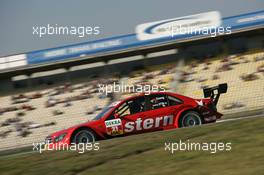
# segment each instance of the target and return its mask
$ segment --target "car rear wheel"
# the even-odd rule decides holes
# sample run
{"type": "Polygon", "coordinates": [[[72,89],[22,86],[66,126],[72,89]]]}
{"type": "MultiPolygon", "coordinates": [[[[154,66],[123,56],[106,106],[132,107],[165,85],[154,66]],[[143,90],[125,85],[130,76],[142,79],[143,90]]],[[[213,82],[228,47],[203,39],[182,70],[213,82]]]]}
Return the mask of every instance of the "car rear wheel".
{"type": "Polygon", "coordinates": [[[82,143],[89,143],[94,142],[96,141],[96,137],[94,133],[91,131],[87,129],[81,129],[83,130],[78,130],[80,131],[76,132],[73,138],[72,142],[77,144],[82,143]]]}
{"type": "Polygon", "coordinates": [[[189,111],[183,115],[180,120],[179,125],[181,127],[190,127],[200,125],[202,124],[202,119],[199,113],[198,113],[194,111],[189,111]]]}

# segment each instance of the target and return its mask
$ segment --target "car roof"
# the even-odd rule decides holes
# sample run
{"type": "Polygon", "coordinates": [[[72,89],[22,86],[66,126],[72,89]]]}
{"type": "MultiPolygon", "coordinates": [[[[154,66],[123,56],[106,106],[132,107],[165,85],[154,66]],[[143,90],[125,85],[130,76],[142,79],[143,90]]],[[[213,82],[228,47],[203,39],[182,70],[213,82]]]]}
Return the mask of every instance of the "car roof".
{"type": "Polygon", "coordinates": [[[132,99],[137,98],[135,97],[146,96],[156,94],[161,94],[174,95],[178,95],[180,94],[169,92],[151,92],[149,93],[142,93],[131,96],[121,100],[122,102],[132,99]]]}

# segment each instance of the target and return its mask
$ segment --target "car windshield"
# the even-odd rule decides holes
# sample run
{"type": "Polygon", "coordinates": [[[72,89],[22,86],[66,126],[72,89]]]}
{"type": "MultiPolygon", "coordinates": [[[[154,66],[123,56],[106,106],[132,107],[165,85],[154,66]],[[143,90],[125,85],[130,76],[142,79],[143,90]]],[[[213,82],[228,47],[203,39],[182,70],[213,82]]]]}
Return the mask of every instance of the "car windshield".
{"type": "Polygon", "coordinates": [[[112,106],[108,106],[104,108],[93,120],[99,120],[100,119],[114,107],[112,106]]]}

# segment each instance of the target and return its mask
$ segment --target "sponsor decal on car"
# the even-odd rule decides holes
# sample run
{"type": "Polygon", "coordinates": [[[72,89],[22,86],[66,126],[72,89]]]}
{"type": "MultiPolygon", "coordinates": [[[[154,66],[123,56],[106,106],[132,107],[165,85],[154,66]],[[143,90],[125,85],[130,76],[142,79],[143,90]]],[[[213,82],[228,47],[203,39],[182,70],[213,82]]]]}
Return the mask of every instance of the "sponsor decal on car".
{"type": "Polygon", "coordinates": [[[141,118],[137,118],[137,120],[135,122],[131,121],[132,122],[128,122],[125,124],[125,128],[124,131],[127,133],[132,132],[136,130],[137,131],[150,129],[157,128],[161,126],[165,126],[172,125],[173,123],[173,115],[168,115],[166,116],[156,117],[155,119],[151,118],[149,118],[142,120],[141,118]]]}
{"type": "Polygon", "coordinates": [[[114,119],[106,121],[105,122],[106,130],[108,135],[112,135],[113,136],[118,135],[122,135],[123,133],[123,128],[122,124],[121,119],[114,119]]]}
{"type": "Polygon", "coordinates": [[[108,135],[112,135],[112,136],[116,135],[120,135],[124,133],[129,133],[135,131],[147,130],[149,129],[158,128],[161,126],[165,126],[172,125],[173,123],[173,115],[165,115],[167,116],[163,116],[154,118],[145,118],[147,119],[138,118],[136,119],[138,120],[126,122],[124,125],[124,129],[123,127],[121,119],[116,119],[105,121],[105,124],[107,132],[108,135]]]}

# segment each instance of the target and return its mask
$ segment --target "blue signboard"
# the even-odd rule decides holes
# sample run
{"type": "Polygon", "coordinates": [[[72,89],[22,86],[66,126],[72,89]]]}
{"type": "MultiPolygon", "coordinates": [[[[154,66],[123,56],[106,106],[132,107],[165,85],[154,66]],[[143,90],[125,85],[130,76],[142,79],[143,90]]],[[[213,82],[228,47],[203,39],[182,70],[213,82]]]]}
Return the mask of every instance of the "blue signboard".
{"type": "MultiPolygon", "coordinates": [[[[139,47],[144,46],[153,45],[166,42],[175,41],[191,38],[195,36],[199,36],[204,34],[199,33],[191,34],[181,34],[173,36],[164,36],[156,37],[148,39],[141,39],[138,35],[140,34],[136,33],[132,34],[120,36],[94,41],[78,44],[61,47],[48,49],[44,50],[30,52],[26,54],[27,62],[29,64],[36,64],[49,62],[54,61],[58,61],[80,57],[84,55],[92,55],[100,53],[110,52],[114,52],[135,47],[139,47]]],[[[255,12],[231,17],[221,18],[220,19],[221,26],[225,28],[230,27],[232,32],[238,30],[256,26],[264,26],[264,11],[258,11],[260,12],[255,12]]],[[[156,32],[166,27],[166,20],[163,22],[153,22],[153,26],[147,27],[152,29],[156,26],[156,32]],[[157,23],[161,24],[157,29],[157,23]]],[[[196,19],[196,15],[194,15],[187,19],[196,20],[196,22],[191,22],[199,25],[205,23],[199,22],[200,17],[196,19]]],[[[171,24],[171,21],[175,21],[183,23],[183,22],[179,20],[185,20],[188,18],[177,18],[174,20],[168,20],[171,24]]],[[[152,23],[145,25],[152,25],[152,23]]]]}

